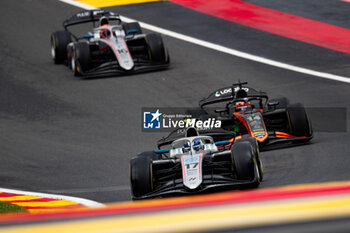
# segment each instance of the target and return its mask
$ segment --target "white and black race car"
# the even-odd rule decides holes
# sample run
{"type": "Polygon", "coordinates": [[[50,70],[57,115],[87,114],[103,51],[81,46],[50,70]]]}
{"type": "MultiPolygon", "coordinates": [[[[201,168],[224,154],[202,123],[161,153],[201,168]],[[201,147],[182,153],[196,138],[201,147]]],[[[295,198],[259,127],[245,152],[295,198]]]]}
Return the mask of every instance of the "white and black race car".
{"type": "Polygon", "coordinates": [[[75,76],[86,75],[93,75],[91,76],[114,74],[124,74],[133,72],[163,69],[169,66],[170,61],[168,53],[162,38],[159,34],[144,34],[138,22],[126,23],[122,22],[119,16],[115,13],[102,10],[91,10],[79,12],[63,23],[64,30],[56,31],[51,34],[51,52],[54,63],[59,64],[65,63],[73,72],[75,76]],[[72,26],[85,23],[93,23],[93,30],[87,34],[79,38],[67,29],[72,26]]]}
{"type": "Polygon", "coordinates": [[[222,138],[232,138],[232,134],[226,131],[223,135],[214,131],[210,137],[210,133],[206,134],[201,134],[194,128],[188,128],[185,132],[183,137],[176,139],[172,141],[169,149],[163,149],[141,153],[131,159],[130,164],[130,177],[132,196],[133,200],[151,198],[162,196],[189,194],[193,194],[223,189],[244,188],[254,188],[258,187],[263,178],[263,173],[262,164],[260,160],[258,145],[256,139],[251,137],[234,142],[226,140],[222,141],[215,141],[219,138],[212,138],[219,135],[222,138]]]}

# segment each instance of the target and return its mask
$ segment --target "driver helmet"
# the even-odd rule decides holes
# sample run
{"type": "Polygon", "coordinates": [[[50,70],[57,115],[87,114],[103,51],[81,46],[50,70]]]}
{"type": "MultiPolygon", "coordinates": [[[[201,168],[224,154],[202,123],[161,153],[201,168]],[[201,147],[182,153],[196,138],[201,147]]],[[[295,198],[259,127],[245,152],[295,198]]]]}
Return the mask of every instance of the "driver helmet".
{"type": "Polygon", "coordinates": [[[195,151],[199,151],[201,148],[201,144],[200,140],[197,140],[193,141],[193,148],[195,151]]]}
{"type": "Polygon", "coordinates": [[[249,95],[248,94],[244,89],[239,89],[236,94],[236,98],[239,99],[245,98],[249,95]]]}
{"type": "Polygon", "coordinates": [[[111,35],[111,33],[109,29],[101,29],[99,33],[100,33],[100,38],[105,39],[110,37],[111,35]]]}
{"type": "Polygon", "coordinates": [[[246,109],[248,105],[248,104],[243,101],[238,101],[238,103],[237,101],[235,105],[236,111],[241,111],[246,109]]]}
{"type": "Polygon", "coordinates": [[[190,143],[189,142],[185,142],[183,146],[184,153],[185,152],[190,151],[190,143]]]}

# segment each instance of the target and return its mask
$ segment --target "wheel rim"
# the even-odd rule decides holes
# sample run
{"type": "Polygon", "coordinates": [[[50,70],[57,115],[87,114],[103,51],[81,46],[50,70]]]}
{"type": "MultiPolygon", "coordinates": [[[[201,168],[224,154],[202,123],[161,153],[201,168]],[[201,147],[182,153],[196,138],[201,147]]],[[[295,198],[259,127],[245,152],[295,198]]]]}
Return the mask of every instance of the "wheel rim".
{"type": "Polygon", "coordinates": [[[75,72],[75,65],[76,67],[74,56],[72,56],[71,61],[71,63],[72,71],[75,72]]]}
{"type": "Polygon", "coordinates": [[[55,49],[53,43],[51,46],[51,55],[54,60],[55,58],[55,49]]]}
{"type": "Polygon", "coordinates": [[[259,181],[260,183],[260,176],[259,169],[257,163],[255,163],[255,168],[258,182],[259,181]]]}

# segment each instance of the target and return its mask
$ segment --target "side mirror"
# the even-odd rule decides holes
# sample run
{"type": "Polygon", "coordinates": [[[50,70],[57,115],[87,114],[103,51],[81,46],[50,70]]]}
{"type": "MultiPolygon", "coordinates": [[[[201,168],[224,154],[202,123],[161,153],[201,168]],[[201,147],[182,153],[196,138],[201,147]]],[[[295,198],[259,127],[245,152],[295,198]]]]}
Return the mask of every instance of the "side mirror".
{"type": "Polygon", "coordinates": [[[272,102],[268,102],[268,106],[273,107],[273,106],[277,106],[279,103],[279,101],[270,101],[272,102]]]}
{"type": "Polygon", "coordinates": [[[214,112],[217,113],[223,113],[227,112],[227,109],[225,108],[221,109],[215,109],[214,112]]]}
{"type": "Polygon", "coordinates": [[[230,143],[230,141],[219,141],[214,143],[216,144],[214,145],[219,146],[223,146],[231,144],[230,143]]]}
{"type": "Polygon", "coordinates": [[[163,149],[159,150],[155,150],[154,153],[159,154],[169,153],[169,149],[163,149]]]}
{"type": "Polygon", "coordinates": [[[85,39],[89,39],[94,37],[95,36],[88,34],[90,35],[84,35],[83,38],[85,39]]]}

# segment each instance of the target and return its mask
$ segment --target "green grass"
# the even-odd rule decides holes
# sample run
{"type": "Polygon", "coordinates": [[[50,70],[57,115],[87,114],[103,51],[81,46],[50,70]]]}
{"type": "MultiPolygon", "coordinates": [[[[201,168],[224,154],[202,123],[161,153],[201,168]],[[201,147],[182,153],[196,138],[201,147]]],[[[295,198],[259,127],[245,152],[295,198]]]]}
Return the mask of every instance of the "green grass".
{"type": "Polygon", "coordinates": [[[28,211],[24,208],[20,206],[5,202],[0,201],[0,214],[3,213],[10,213],[21,212],[25,212],[28,211]]]}

